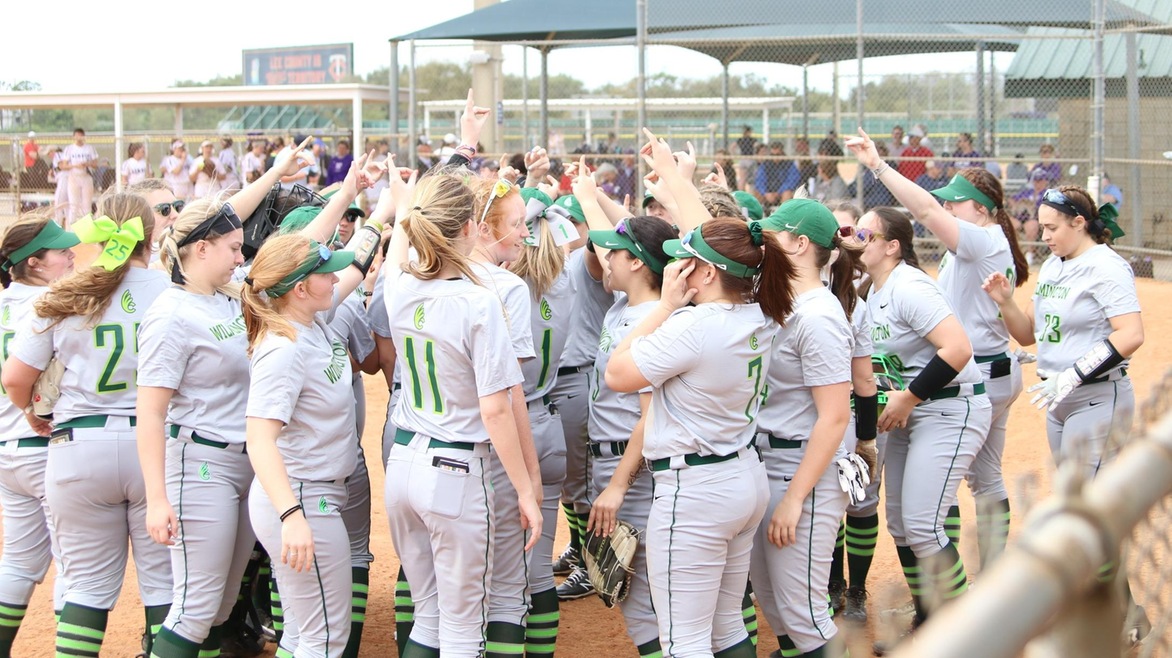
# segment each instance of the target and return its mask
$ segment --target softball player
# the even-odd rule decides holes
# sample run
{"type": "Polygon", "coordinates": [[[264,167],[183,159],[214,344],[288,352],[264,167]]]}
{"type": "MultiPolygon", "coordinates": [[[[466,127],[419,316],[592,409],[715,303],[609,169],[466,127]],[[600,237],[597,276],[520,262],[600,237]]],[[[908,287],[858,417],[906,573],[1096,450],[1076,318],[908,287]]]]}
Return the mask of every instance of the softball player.
{"type": "Polygon", "coordinates": [[[68,172],[68,200],[69,206],[66,225],[91,212],[94,186],[90,170],[97,165],[98,155],[93,146],[86,144],[86,133],[82,128],[76,128],[73,133],[74,142],[64,149],[61,167],[68,172]]]}
{"type": "Polygon", "coordinates": [[[823,648],[838,632],[826,603],[829,572],[837,531],[849,498],[839,482],[839,469],[832,463],[847,456],[842,442],[850,416],[853,334],[849,316],[857,299],[853,278],[861,244],[844,242],[832,212],[812,198],[786,201],[759,228],[777,232],[768,235],[795,264],[794,308],[775,339],[773,359],[765,377],[768,395],[757,418],[757,445],[769,476],[771,515],[762,519],[752,551],[751,576],[757,597],[785,655],[822,655],[823,648]],[[828,289],[819,274],[838,250],[828,289]]]}
{"type": "MultiPolygon", "coordinates": [[[[400,178],[391,175],[391,189],[397,191],[397,220],[387,260],[386,304],[407,392],[396,407],[392,419],[397,432],[387,467],[385,499],[392,535],[415,600],[414,623],[403,658],[428,656],[462,658],[482,655],[489,618],[489,585],[496,565],[494,545],[498,522],[532,530],[526,550],[541,536],[542,520],[532,469],[522,454],[514,410],[522,400],[509,400],[524,379],[516,361],[516,349],[494,281],[479,285],[481,274],[492,267],[474,267],[467,257],[481,242],[482,221],[475,213],[476,197],[458,176],[439,174],[425,177],[409,202],[400,178]],[[515,493],[521,517],[499,518],[494,499],[501,489],[490,484],[490,441],[515,493]],[[407,264],[407,242],[417,250],[418,260],[407,264]]],[[[514,644],[524,643],[523,629],[514,644]]]]}
{"type": "MultiPolygon", "coordinates": [[[[60,553],[49,522],[49,511],[45,496],[45,476],[48,439],[31,430],[22,412],[5,397],[0,396],[0,505],[3,509],[3,552],[0,556],[0,626],[0,655],[9,656],[35,586],[43,581],[51,560],[60,560],[60,553]]],[[[18,331],[26,331],[34,301],[47,290],[50,284],[73,271],[73,254],[70,248],[79,243],[75,234],[63,231],[51,217],[30,215],[22,218],[8,228],[0,245],[0,283],[5,284],[0,296],[0,348],[6,361],[11,343],[18,331]]],[[[54,610],[60,612],[65,581],[58,577],[54,583],[54,610]]]]}
{"type": "Polygon", "coordinates": [[[128,542],[133,545],[140,595],[146,608],[147,628],[143,647],[149,654],[151,641],[167,613],[171,597],[171,571],[166,549],[152,541],[146,530],[146,492],[134,444],[138,328],[147,311],[169,283],[162,272],[146,269],[149,251],[146,239],[153,227],[153,214],[143,197],[124,193],[105,196],[98,203],[99,219],[81,218],[73,226],[82,243],[101,243],[101,253],[92,266],[62,280],[36,302],[30,330],[17,335],[4,368],[3,382],[15,407],[27,408],[36,379],[54,357],[64,366],[59,398],[53,412],[53,427],[26,409],[26,417],[37,433],[50,437],[46,473],[46,496],[60,549],[66,589],[57,634],[57,653],[78,656],[98,656],[108,617],[119,595],[125,570],[128,542]]]}
{"type": "MultiPolygon", "coordinates": [[[[517,188],[505,181],[478,179],[471,184],[475,197],[474,215],[477,221],[477,243],[470,256],[473,271],[501,301],[515,357],[521,365],[535,357],[530,317],[532,309],[528,287],[521,278],[498,265],[516,261],[525,247],[524,240],[530,236],[526,223],[525,205],[517,188]]],[[[499,460],[491,460],[490,465],[492,483],[495,491],[494,514],[493,572],[490,585],[486,653],[486,658],[496,658],[524,651],[525,624],[529,603],[527,560],[522,547],[527,543],[523,528],[511,521],[518,515],[516,491],[509,483],[508,475],[499,460]]],[[[522,385],[518,384],[510,392],[521,448],[534,490],[541,489],[541,476],[522,385]]]]}
{"type": "MultiPolygon", "coordinates": [[[[1022,378],[1018,361],[1009,350],[1009,333],[993,300],[976,293],[989,275],[1000,271],[1021,287],[1029,277],[1029,267],[1017,241],[1017,234],[1005,209],[1003,190],[998,179],[983,168],[962,169],[947,186],[929,193],[884,164],[867,135],[863,132],[849,145],[865,168],[878,169],[876,176],[914,217],[940,240],[948,251],[939,262],[939,285],[972,343],[975,360],[981,371],[992,407],[991,428],[966,478],[976,501],[979,551],[982,569],[1003,552],[1008,536],[1010,514],[1009,499],[1002,474],[1002,462],[1010,407],[1022,390],[1022,378]]],[[[955,531],[959,536],[959,511],[957,507],[955,531]]]]}
{"type": "Polygon", "coordinates": [[[68,180],[69,176],[66,171],[68,164],[64,156],[64,150],[60,147],[56,147],[53,152],[52,159],[52,168],[48,182],[54,183],[55,189],[53,205],[55,219],[60,223],[64,223],[69,214],[68,180]]]}
{"type": "Polygon", "coordinates": [[[198,199],[208,197],[219,191],[226,176],[226,172],[220,160],[215,157],[213,143],[209,140],[204,140],[201,145],[201,154],[191,165],[189,171],[189,178],[193,185],[193,198],[198,199]]]}
{"type": "Polygon", "coordinates": [[[566,254],[556,243],[546,212],[554,203],[546,193],[533,187],[526,187],[519,192],[526,203],[526,220],[532,227],[532,237],[510,266],[510,271],[521,278],[528,287],[531,303],[530,328],[539,357],[522,361],[523,388],[534,445],[541,473],[542,494],[543,534],[528,557],[526,568],[531,602],[526,625],[526,653],[552,655],[556,648],[560,614],[552,558],[560,495],[566,472],[566,442],[558,408],[552,405],[550,393],[555,385],[570,329],[574,291],[569,271],[565,267],[566,254]]]}
{"type": "Polygon", "coordinates": [[[161,177],[169,184],[176,198],[185,201],[191,197],[191,181],[189,169],[190,162],[184,142],[180,140],[174,140],[171,145],[171,153],[163,158],[160,164],[161,177]]]}
{"type": "MultiPolygon", "coordinates": [[[[867,213],[859,222],[859,234],[866,243],[862,257],[870,278],[867,312],[875,353],[885,355],[900,367],[907,389],[888,392],[885,408],[879,419],[877,430],[888,434],[884,458],[887,524],[915,604],[913,629],[925,620],[929,611],[924,599],[929,593],[946,602],[967,591],[967,579],[957,548],[945,533],[943,525],[948,506],[954,502],[959,481],[966,474],[990,427],[991,407],[966,334],[936,283],[919,268],[913,245],[914,235],[910,220],[900,211],[881,207],[867,213]]],[[[877,654],[887,650],[887,645],[876,644],[877,654]]]]}
{"type": "Polygon", "coordinates": [[[152,175],[149,164],[146,160],[146,149],[144,145],[136,142],[131,144],[128,148],[128,158],[122,162],[120,167],[121,183],[123,187],[139,183],[148,178],[152,175]]]}
{"type": "Polygon", "coordinates": [[[224,169],[225,177],[221,183],[221,189],[232,191],[236,191],[240,189],[242,182],[238,172],[237,156],[233,148],[233,141],[231,137],[225,136],[220,139],[221,150],[216,157],[224,169]]]}
{"type": "Polygon", "coordinates": [[[1127,432],[1134,407],[1134,391],[1127,373],[1128,360],[1145,341],[1133,272],[1127,262],[1110,247],[1111,241],[1125,234],[1115,221],[1114,208],[1108,204],[1097,209],[1086,191],[1071,185],[1045,191],[1039,213],[1044,239],[1053,254],[1043,265],[1031,301],[1021,310],[1012,299],[1012,283],[1001,273],[993,273],[985,283],[986,290],[999,307],[1012,336],[1023,345],[1038,344],[1038,374],[1044,381],[1028,389],[1036,394],[1030,403],[1047,408],[1047,435],[1055,461],[1074,458],[1085,463],[1088,475],[1095,473],[1107,457],[1107,440],[1112,430],[1127,432]]]}
{"type": "MultiPolygon", "coordinates": [[[[655,496],[648,519],[646,550],[650,583],[665,655],[755,657],[756,651],[743,622],[741,603],[746,588],[753,537],[766,511],[769,496],[766,472],[752,442],[777,325],[792,309],[789,276],[792,267],[776,243],[750,231],[743,220],[712,219],[664,246],[666,255],[686,260],[666,267],[661,302],[612,352],[605,375],[608,387],[626,393],[654,386],[642,453],[653,471],[655,496]]],[[[698,217],[704,212],[680,203],[681,214],[698,217]]]]}
{"type": "MultiPolygon", "coordinates": [[[[237,286],[231,284],[232,273],[242,262],[243,233],[237,209],[249,216],[278,178],[277,170],[226,203],[198,200],[188,205],[161,238],[162,264],[174,285],[162,293],[145,317],[140,332],[143,356],[139,369],[138,427],[139,455],[147,491],[147,529],[158,544],[170,546],[172,571],[185,577],[175,579],[172,606],[152,653],[160,658],[183,657],[220,649],[220,628],[229,618],[255,538],[248,516],[247,500],[254,473],[245,449],[245,414],[248,391],[247,342],[237,286]]],[[[274,169],[294,170],[299,166],[295,158],[278,164],[274,169]]],[[[326,233],[327,217],[312,231],[326,233]]]]}
{"type": "MultiPolygon", "coordinates": [[[[612,531],[616,520],[627,521],[641,532],[645,532],[652,501],[652,477],[643,466],[645,420],[651,403],[649,386],[635,393],[620,393],[608,387],[604,374],[614,349],[644,318],[658,307],[663,281],[663,270],[669,259],[663,251],[663,244],[678,235],[670,225],[657,218],[647,216],[624,219],[612,230],[592,230],[589,235],[594,248],[585,258],[602,262],[606,288],[621,294],[605,315],[594,359],[594,370],[590,376],[589,438],[590,508],[586,531],[605,537],[612,531]]],[[[662,656],[657,619],[653,607],[647,568],[646,545],[641,542],[631,565],[634,575],[628,597],[620,603],[627,632],[641,657],[662,656]]],[[[581,177],[587,188],[584,193],[587,208],[594,197],[590,177],[581,177]]]]}

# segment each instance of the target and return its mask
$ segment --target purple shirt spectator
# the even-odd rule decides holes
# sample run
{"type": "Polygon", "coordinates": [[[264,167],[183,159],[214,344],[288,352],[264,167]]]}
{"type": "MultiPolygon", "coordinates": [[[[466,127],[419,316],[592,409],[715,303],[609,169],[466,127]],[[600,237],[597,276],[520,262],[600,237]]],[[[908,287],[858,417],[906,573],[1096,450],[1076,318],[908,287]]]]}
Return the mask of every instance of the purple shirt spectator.
{"type": "Polygon", "coordinates": [[[353,162],[353,155],[347,150],[344,156],[340,153],[329,159],[326,171],[325,186],[343,182],[353,162]]]}

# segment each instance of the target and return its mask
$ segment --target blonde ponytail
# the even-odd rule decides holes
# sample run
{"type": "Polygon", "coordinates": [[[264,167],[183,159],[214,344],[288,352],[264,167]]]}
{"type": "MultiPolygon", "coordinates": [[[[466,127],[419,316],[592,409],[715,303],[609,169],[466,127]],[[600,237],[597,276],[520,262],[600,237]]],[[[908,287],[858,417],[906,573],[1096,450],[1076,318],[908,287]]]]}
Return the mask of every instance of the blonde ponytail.
{"type": "Polygon", "coordinates": [[[297,233],[272,237],[263,244],[255,257],[249,276],[241,290],[240,299],[249,342],[248,355],[271,333],[294,340],[297,334],[295,328],[281,313],[287,302],[287,297],[270,298],[265,291],[279,283],[308,258],[311,243],[308,237],[297,233]]]}

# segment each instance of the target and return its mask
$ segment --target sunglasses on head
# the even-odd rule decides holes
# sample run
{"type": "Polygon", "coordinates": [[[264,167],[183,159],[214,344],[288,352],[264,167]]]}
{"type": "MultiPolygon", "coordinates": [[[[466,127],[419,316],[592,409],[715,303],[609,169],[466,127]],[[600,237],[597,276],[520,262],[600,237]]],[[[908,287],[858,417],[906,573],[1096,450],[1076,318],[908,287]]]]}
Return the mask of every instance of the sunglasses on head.
{"type": "Polygon", "coordinates": [[[1047,203],[1062,207],[1064,212],[1072,217],[1081,216],[1086,218],[1091,216],[1079,207],[1074,201],[1060,190],[1055,188],[1048,188],[1042,195],[1042,200],[1047,203]]]}
{"type": "Polygon", "coordinates": [[[176,214],[180,213],[185,206],[185,201],[181,200],[176,200],[172,202],[158,204],[154,206],[154,210],[164,217],[170,216],[173,207],[176,214]]]}
{"type": "Polygon", "coordinates": [[[512,186],[509,182],[499,178],[494,185],[485,206],[484,210],[480,219],[481,224],[485,221],[493,203],[496,199],[505,197],[512,188],[512,186]]]}

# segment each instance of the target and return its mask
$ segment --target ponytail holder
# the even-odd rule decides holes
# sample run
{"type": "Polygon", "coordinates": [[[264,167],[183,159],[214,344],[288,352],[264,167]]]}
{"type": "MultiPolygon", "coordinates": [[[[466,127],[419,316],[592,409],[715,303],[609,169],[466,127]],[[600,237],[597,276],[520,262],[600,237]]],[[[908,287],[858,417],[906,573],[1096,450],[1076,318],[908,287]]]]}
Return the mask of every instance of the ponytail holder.
{"type": "Polygon", "coordinates": [[[1099,221],[1105,229],[1110,229],[1112,240],[1123,237],[1126,234],[1116,221],[1118,214],[1118,209],[1112,204],[1108,203],[1098,207],[1099,221]]]}
{"type": "Polygon", "coordinates": [[[101,267],[107,271],[113,271],[127,262],[137,246],[144,238],[144,227],[141,217],[134,217],[125,221],[120,225],[114,220],[104,215],[95,220],[91,213],[73,223],[72,230],[83,244],[104,243],[102,252],[94,262],[95,266],[101,267]]]}
{"type": "Polygon", "coordinates": [[[754,245],[759,247],[764,245],[763,225],[761,221],[757,220],[748,222],[748,228],[751,240],[754,245]]]}
{"type": "Polygon", "coordinates": [[[422,212],[423,210],[423,208],[421,206],[417,205],[415,206],[414,206],[412,210],[418,212],[422,212]]]}

